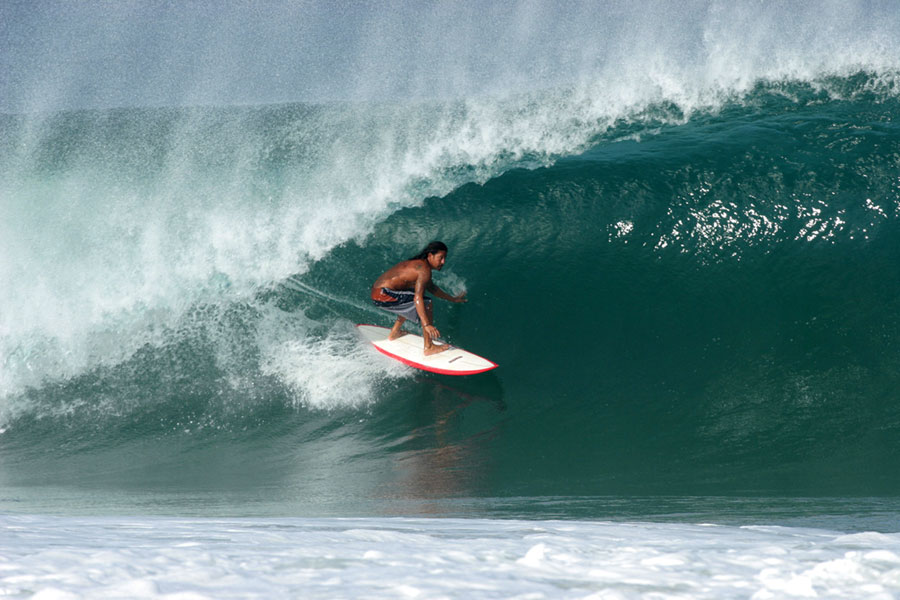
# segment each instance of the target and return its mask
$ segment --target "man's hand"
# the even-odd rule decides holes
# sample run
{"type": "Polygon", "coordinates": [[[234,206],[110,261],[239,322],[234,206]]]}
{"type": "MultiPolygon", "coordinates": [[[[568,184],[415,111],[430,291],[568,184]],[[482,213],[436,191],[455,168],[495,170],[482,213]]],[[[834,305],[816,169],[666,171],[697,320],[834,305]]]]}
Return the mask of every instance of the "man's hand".
{"type": "Polygon", "coordinates": [[[467,302],[466,295],[467,291],[464,291],[459,294],[451,299],[452,302],[457,303],[463,303],[467,302]]]}
{"type": "Polygon", "coordinates": [[[433,339],[437,339],[440,337],[440,333],[438,329],[433,325],[427,325],[422,329],[433,339]]]}

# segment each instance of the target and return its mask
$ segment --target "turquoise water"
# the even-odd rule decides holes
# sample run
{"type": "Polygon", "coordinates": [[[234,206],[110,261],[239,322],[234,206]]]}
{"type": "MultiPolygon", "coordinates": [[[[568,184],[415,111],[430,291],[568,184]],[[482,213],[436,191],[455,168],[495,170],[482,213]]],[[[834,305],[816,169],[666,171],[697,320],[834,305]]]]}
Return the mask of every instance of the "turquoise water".
{"type": "MultiPolygon", "coordinates": [[[[685,595],[692,597],[845,596],[863,585],[871,598],[896,593],[900,560],[900,407],[900,145],[896,9],[886,4],[771,11],[748,22],[747,7],[698,2],[684,16],[612,6],[599,33],[587,26],[595,9],[574,4],[555,33],[537,27],[553,11],[537,4],[519,7],[515,28],[505,19],[409,22],[435,40],[465,42],[471,54],[425,55],[414,42],[369,56],[351,85],[337,67],[363,59],[337,55],[307,96],[284,84],[265,97],[193,62],[198,79],[159,86],[141,101],[85,66],[83,86],[67,85],[64,75],[38,82],[13,51],[3,57],[0,138],[0,519],[9,536],[0,546],[10,565],[0,581],[13,597],[157,596],[186,591],[201,597],[267,597],[272,595],[500,597],[536,589],[542,597],[685,595]],[[445,338],[501,365],[485,375],[455,378],[414,371],[379,354],[356,337],[355,323],[391,323],[366,298],[376,276],[436,238],[451,248],[437,283],[452,293],[467,290],[468,304],[437,303],[435,319],[445,338]],[[510,50],[505,61],[488,47],[498,26],[510,50]],[[417,555],[431,568],[415,581],[406,575],[417,555]]],[[[184,58],[194,37],[182,36],[168,58],[184,58]]]]}
{"type": "MultiPolygon", "coordinates": [[[[365,132],[381,119],[396,127],[397,111],[295,106],[243,109],[127,110],[61,113],[47,118],[26,167],[11,145],[5,152],[13,214],[36,226],[11,234],[23,260],[12,265],[20,286],[5,292],[7,306],[28,296],[35,320],[7,319],[2,478],[21,490],[50,485],[109,490],[123,510],[162,489],[176,497],[214,490],[235,499],[231,511],[251,510],[262,489],[267,512],[393,514],[396,499],[643,496],[844,497],[897,495],[897,388],[900,230],[898,99],[871,73],[811,85],[803,82],[757,85],[749,94],[681,120],[657,105],[591,133],[571,157],[501,150],[472,166],[439,158],[428,177],[399,177],[395,194],[354,197],[352,179],[316,182],[335,202],[301,203],[311,184],[297,173],[319,170],[306,134],[335,122],[365,155],[365,132]],[[456,379],[413,372],[372,354],[353,335],[354,322],[390,322],[365,300],[370,280],[432,238],[442,238],[452,249],[438,284],[470,293],[467,305],[440,304],[436,318],[447,339],[498,361],[498,372],[456,379]],[[185,121],[213,138],[186,142],[178,135],[185,121]],[[176,137],[184,145],[186,165],[170,166],[176,137]],[[188,170],[191,184],[171,190],[173,171],[188,170]]],[[[391,160],[401,164],[423,145],[421,126],[474,119],[463,105],[417,106],[422,123],[403,123],[410,138],[391,160]]],[[[27,118],[5,117],[6,139],[21,137],[27,118]]]]}

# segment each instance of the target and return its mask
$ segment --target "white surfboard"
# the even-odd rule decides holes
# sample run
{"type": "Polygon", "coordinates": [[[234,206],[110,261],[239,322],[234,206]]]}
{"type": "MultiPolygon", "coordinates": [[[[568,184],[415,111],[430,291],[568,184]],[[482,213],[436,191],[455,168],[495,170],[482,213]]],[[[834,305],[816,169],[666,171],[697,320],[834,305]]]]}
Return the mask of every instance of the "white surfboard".
{"type": "MultiPolygon", "coordinates": [[[[378,351],[407,365],[430,372],[449,375],[468,375],[480,373],[496,368],[498,365],[484,358],[459,348],[453,347],[445,351],[428,356],[424,356],[424,341],[421,336],[408,333],[395,340],[387,340],[391,329],[384,327],[360,324],[357,328],[363,338],[371,342],[378,351]]],[[[436,340],[434,344],[442,344],[436,340]]]]}

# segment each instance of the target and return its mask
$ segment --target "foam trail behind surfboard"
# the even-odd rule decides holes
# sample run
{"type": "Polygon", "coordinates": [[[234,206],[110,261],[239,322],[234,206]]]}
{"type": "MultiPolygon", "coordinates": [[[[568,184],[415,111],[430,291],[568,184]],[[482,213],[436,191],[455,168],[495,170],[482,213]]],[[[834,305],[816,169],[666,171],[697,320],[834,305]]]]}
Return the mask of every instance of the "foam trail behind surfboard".
{"type": "Polygon", "coordinates": [[[326,293],[316,289],[300,281],[295,276],[289,278],[282,283],[283,286],[293,290],[311,295],[327,300],[347,305],[357,309],[362,310],[374,315],[384,316],[384,313],[373,306],[362,303],[352,301],[345,298],[340,298],[326,293]]]}

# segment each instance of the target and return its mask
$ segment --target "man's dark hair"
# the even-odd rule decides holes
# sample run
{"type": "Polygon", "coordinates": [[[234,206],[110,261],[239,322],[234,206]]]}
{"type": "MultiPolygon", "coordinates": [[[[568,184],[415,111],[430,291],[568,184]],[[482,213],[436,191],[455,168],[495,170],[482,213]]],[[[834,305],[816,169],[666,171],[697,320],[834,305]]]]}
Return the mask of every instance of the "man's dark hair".
{"type": "Polygon", "coordinates": [[[427,259],[428,255],[442,251],[447,253],[448,249],[447,247],[442,241],[432,241],[418,254],[410,258],[409,260],[427,259]]]}

